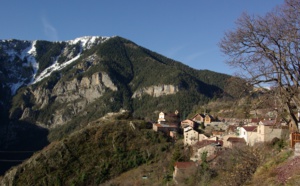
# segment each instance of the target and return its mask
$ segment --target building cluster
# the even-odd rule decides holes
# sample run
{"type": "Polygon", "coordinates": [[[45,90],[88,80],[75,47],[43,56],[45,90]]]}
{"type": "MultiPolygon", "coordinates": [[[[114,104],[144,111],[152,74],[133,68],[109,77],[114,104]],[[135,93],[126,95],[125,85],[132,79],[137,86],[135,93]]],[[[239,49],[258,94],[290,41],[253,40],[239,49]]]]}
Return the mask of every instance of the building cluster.
{"type": "Polygon", "coordinates": [[[174,179],[184,172],[190,171],[188,167],[193,168],[201,163],[201,156],[204,152],[207,153],[207,159],[211,160],[218,156],[224,149],[242,145],[252,146],[257,143],[270,142],[275,138],[284,139],[288,138],[289,134],[290,134],[289,127],[286,123],[277,121],[273,119],[255,119],[241,120],[233,118],[223,118],[221,121],[208,114],[197,114],[191,118],[181,121],[180,120],[178,110],[174,113],[168,114],[160,111],[157,123],[153,123],[153,130],[164,133],[177,140],[179,134],[183,136],[183,142],[185,146],[192,149],[192,153],[190,157],[191,162],[176,162],[174,169],[174,179]]]}

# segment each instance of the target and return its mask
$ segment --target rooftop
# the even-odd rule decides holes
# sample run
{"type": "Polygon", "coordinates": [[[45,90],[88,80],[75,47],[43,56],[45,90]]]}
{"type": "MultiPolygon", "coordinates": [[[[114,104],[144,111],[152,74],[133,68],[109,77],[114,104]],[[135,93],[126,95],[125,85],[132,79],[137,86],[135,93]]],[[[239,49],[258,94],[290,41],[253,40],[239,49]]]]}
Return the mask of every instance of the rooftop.
{"type": "Polygon", "coordinates": [[[230,137],[226,140],[228,141],[236,143],[246,143],[244,138],[232,137],[230,137]]]}
{"type": "Polygon", "coordinates": [[[256,132],[257,130],[257,126],[245,126],[241,127],[243,128],[248,132],[256,132]]]}

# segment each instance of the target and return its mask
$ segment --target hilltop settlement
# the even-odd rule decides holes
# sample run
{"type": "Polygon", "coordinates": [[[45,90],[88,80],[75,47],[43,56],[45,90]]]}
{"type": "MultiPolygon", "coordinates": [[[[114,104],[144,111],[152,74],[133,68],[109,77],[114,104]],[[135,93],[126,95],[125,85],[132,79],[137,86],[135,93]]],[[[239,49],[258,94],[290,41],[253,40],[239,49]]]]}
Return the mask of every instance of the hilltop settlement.
{"type": "MultiPolygon", "coordinates": [[[[182,162],[176,162],[174,165],[173,179],[175,183],[179,183],[176,181],[181,177],[189,177],[185,174],[191,174],[191,172],[196,171],[196,167],[200,165],[204,154],[205,154],[207,161],[211,161],[220,155],[227,149],[231,149],[240,146],[252,146],[259,143],[271,142],[275,140],[291,138],[293,131],[289,124],[283,121],[278,120],[276,117],[270,118],[236,119],[238,118],[218,118],[206,113],[202,114],[198,113],[191,118],[180,121],[179,113],[177,110],[173,113],[168,113],[160,112],[157,121],[153,123],[153,130],[157,132],[161,132],[173,139],[175,141],[182,140],[185,148],[190,150],[191,148],[190,161],[182,162]]],[[[291,146],[295,146],[295,142],[291,139],[291,146]]]]}

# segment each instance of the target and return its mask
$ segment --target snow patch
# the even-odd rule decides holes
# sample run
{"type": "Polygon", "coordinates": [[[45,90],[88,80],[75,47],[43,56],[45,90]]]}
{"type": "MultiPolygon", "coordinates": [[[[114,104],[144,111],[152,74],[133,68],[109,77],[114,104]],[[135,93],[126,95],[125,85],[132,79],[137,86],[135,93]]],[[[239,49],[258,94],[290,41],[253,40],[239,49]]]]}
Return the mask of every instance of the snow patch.
{"type": "Polygon", "coordinates": [[[80,52],[77,56],[70,60],[62,64],[59,64],[57,58],[56,61],[55,60],[54,64],[47,68],[43,71],[40,74],[31,84],[34,84],[42,80],[47,77],[48,77],[53,73],[51,72],[57,71],[62,69],[76,60],[81,56],[81,54],[80,52]]]}
{"type": "MultiPolygon", "coordinates": [[[[36,41],[32,41],[31,43],[30,41],[30,46],[21,51],[19,55],[15,50],[11,49],[9,49],[5,51],[10,57],[10,60],[13,60],[17,55],[20,59],[24,60],[26,58],[27,63],[23,63],[22,66],[25,67],[31,67],[33,71],[32,70],[31,81],[32,83],[38,70],[38,64],[36,61],[35,57],[36,53],[36,49],[35,47],[36,41]]],[[[11,91],[12,95],[14,95],[18,89],[22,86],[26,84],[26,78],[22,77],[15,77],[19,75],[20,74],[16,74],[8,76],[11,78],[15,78],[18,79],[18,82],[9,84],[11,91]],[[14,76],[12,77],[9,76],[14,76]]]]}
{"type": "Polygon", "coordinates": [[[27,63],[25,63],[22,65],[26,67],[30,67],[34,70],[33,71],[32,77],[30,82],[33,82],[37,73],[39,66],[39,65],[36,60],[35,58],[36,54],[36,48],[35,46],[37,41],[33,41],[29,47],[22,51],[20,58],[23,60],[26,56],[27,60],[27,63]]]}
{"type": "MultiPolygon", "coordinates": [[[[56,56],[55,63],[50,66],[44,70],[37,76],[38,68],[39,70],[39,65],[36,59],[36,48],[35,46],[37,41],[30,41],[30,46],[24,49],[19,53],[15,50],[8,47],[4,47],[4,51],[8,54],[11,62],[12,62],[17,55],[22,61],[26,59],[26,63],[21,64],[24,67],[31,67],[32,71],[32,75],[26,78],[22,77],[16,77],[20,74],[16,71],[11,74],[8,74],[9,78],[17,80],[12,83],[7,84],[11,89],[12,96],[14,95],[21,86],[33,84],[37,83],[45,78],[51,76],[52,72],[61,70],[73,62],[80,58],[83,51],[89,49],[94,46],[98,44],[102,43],[113,37],[93,36],[83,36],[85,37],[80,37],[73,40],[65,41],[61,41],[67,43],[70,45],[80,44],[80,51],[77,56],[61,64],[58,63],[59,56],[56,56]]],[[[14,40],[5,40],[11,42],[14,40]]]]}
{"type": "Polygon", "coordinates": [[[93,36],[82,36],[84,37],[80,37],[73,40],[68,41],[66,41],[70,44],[74,45],[78,43],[79,41],[80,43],[80,44],[83,49],[83,50],[90,49],[93,45],[98,44],[101,42],[103,42],[109,39],[110,37],[93,36]]]}
{"type": "Polygon", "coordinates": [[[111,37],[93,36],[82,36],[84,37],[80,37],[73,40],[66,41],[68,44],[73,45],[78,44],[76,43],[80,42],[80,51],[78,55],[70,60],[61,64],[58,63],[58,59],[55,60],[54,64],[53,64],[41,72],[39,76],[35,78],[35,80],[30,84],[34,84],[44,79],[44,78],[48,77],[55,71],[61,70],[67,66],[68,65],[77,60],[81,55],[83,50],[89,49],[93,46],[97,44],[102,43],[108,40],[111,37]]]}

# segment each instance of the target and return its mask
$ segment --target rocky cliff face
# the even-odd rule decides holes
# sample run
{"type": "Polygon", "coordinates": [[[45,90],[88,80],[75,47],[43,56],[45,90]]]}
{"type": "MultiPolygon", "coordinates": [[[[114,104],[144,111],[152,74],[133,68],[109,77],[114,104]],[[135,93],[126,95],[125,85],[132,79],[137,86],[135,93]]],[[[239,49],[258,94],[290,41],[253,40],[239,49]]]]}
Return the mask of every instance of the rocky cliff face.
{"type": "MultiPolygon", "coordinates": [[[[222,91],[221,82],[226,80],[227,76],[207,71],[203,72],[191,68],[137,45],[132,42],[120,37],[84,37],[69,41],[56,42],[40,41],[0,40],[0,134],[0,149],[26,150],[30,149],[34,151],[42,149],[50,140],[55,141],[66,137],[73,132],[104,116],[108,113],[117,112],[123,109],[131,111],[128,117],[145,118],[151,120],[157,110],[167,112],[177,110],[189,113],[195,104],[203,103],[222,91]],[[213,81],[215,76],[221,76],[217,83],[213,81]],[[202,81],[203,76],[207,77],[202,81]]],[[[22,172],[22,168],[10,172],[12,178],[22,172]]]]}
{"type": "Polygon", "coordinates": [[[176,94],[179,90],[179,86],[175,85],[155,85],[157,86],[152,86],[144,88],[141,88],[134,92],[132,96],[132,98],[139,98],[143,96],[145,94],[147,94],[154,97],[160,97],[160,96],[176,94]]]}
{"type": "MultiPolygon", "coordinates": [[[[170,110],[182,109],[183,110],[190,109],[193,102],[198,103],[206,90],[219,91],[218,87],[208,85],[199,80],[198,72],[164,57],[150,51],[122,38],[92,37],[83,37],[70,41],[61,42],[4,40],[0,42],[0,76],[2,88],[0,93],[8,95],[7,90],[11,90],[12,105],[9,111],[9,119],[27,121],[44,127],[51,128],[65,124],[70,121],[76,116],[83,116],[95,111],[102,110],[94,114],[100,117],[109,112],[113,112],[123,109],[128,109],[134,112],[140,110],[138,118],[143,116],[150,111],[145,110],[144,105],[150,105],[149,110],[165,109],[163,103],[171,104],[170,110]],[[190,91],[195,98],[186,100],[187,108],[183,108],[179,101],[173,101],[187,98],[184,94],[180,94],[181,98],[175,98],[183,89],[186,93],[190,91]],[[148,96],[160,100],[158,105],[152,104],[148,96]],[[148,98],[143,99],[144,95],[148,98]]],[[[0,103],[3,108],[8,107],[9,102],[2,99],[0,103]]],[[[214,95],[211,92],[208,96],[214,95]]]]}
{"type": "MultiPolygon", "coordinates": [[[[32,94],[30,95],[34,100],[35,110],[43,109],[47,109],[50,105],[48,104],[56,104],[61,106],[56,109],[48,123],[43,123],[39,122],[40,125],[47,127],[56,127],[57,125],[61,125],[69,121],[75,115],[82,111],[91,103],[102,96],[108,88],[112,91],[117,91],[118,89],[116,85],[111,80],[107,73],[103,72],[98,72],[89,77],[84,77],[80,80],[76,78],[70,81],[62,82],[59,81],[52,89],[40,87],[34,90],[30,89],[31,91],[26,93],[32,94]],[[71,112],[65,112],[65,110],[71,110],[71,112]]],[[[20,111],[17,112],[21,112],[20,120],[32,120],[36,115],[34,110],[30,107],[26,107],[22,106],[20,111]]]]}

